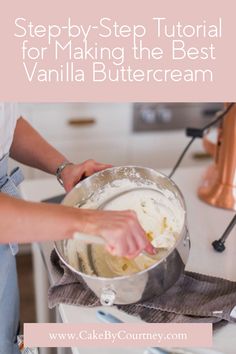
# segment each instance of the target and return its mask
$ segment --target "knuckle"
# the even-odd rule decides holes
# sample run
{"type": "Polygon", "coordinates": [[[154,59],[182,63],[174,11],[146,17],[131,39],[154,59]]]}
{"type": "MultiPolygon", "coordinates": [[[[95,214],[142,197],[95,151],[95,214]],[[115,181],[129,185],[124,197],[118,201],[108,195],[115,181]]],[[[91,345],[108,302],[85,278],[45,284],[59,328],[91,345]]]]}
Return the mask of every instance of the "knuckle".
{"type": "Polygon", "coordinates": [[[117,230],[116,234],[116,238],[120,241],[122,241],[127,234],[127,227],[124,225],[123,225],[117,230]]]}
{"type": "Polygon", "coordinates": [[[84,166],[90,165],[91,161],[89,158],[87,161],[86,159],[83,163],[84,166]]]}
{"type": "Polygon", "coordinates": [[[133,229],[136,225],[137,223],[135,219],[129,219],[128,222],[128,226],[133,229]]]}
{"type": "Polygon", "coordinates": [[[125,215],[127,221],[129,222],[133,222],[137,220],[134,214],[130,212],[126,212],[128,213],[125,215]]]}
{"type": "Polygon", "coordinates": [[[128,210],[128,212],[131,217],[135,217],[136,219],[136,212],[133,210],[128,210]]]}
{"type": "Polygon", "coordinates": [[[136,213],[132,210],[125,210],[124,212],[123,210],[123,215],[129,219],[131,218],[135,218],[136,217],[136,213]]]}
{"type": "Polygon", "coordinates": [[[125,225],[128,230],[132,229],[135,225],[135,220],[131,218],[127,218],[125,224],[125,225]]]}

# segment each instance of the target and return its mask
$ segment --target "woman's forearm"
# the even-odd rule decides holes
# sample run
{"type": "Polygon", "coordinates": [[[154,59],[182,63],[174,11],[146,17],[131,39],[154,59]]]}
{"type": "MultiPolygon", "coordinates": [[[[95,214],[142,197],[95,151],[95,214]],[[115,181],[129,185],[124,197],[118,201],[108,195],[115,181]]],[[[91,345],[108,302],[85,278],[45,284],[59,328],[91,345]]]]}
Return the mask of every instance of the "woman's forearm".
{"type": "Polygon", "coordinates": [[[75,232],[80,232],[99,236],[103,238],[107,245],[107,249],[114,255],[131,258],[135,257],[144,249],[149,253],[154,254],[154,250],[139,222],[135,213],[131,211],[110,211],[79,209],[67,206],[28,202],[14,198],[0,192],[0,243],[10,243],[15,242],[20,243],[24,243],[36,241],[61,240],[71,238],[75,232]]]}
{"type": "Polygon", "coordinates": [[[0,243],[9,243],[13,242],[24,243],[32,241],[37,241],[56,240],[70,238],[76,230],[83,232],[89,217],[88,218],[90,211],[76,209],[76,208],[58,205],[39,203],[32,203],[10,197],[0,192],[0,223],[1,227],[0,236],[0,243]]]}
{"type": "Polygon", "coordinates": [[[61,163],[67,160],[67,159],[47,142],[24,118],[20,118],[17,123],[14,135],[14,137],[10,152],[10,156],[17,161],[29,166],[37,168],[51,174],[55,174],[58,167],[61,163]]]}
{"type": "MultiPolygon", "coordinates": [[[[74,232],[80,232],[100,236],[106,241],[108,250],[113,254],[118,256],[135,257],[144,249],[150,253],[154,252],[153,246],[147,239],[145,232],[141,226],[135,213],[130,211],[108,211],[79,209],[71,207],[28,202],[16,199],[0,193],[0,243],[8,243],[15,242],[22,243],[34,241],[41,241],[65,239],[72,237],[74,232]]],[[[62,162],[67,161],[65,157],[44,140],[32,127],[29,123],[22,118],[20,118],[17,123],[9,156],[22,163],[40,169],[51,174],[55,174],[58,167],[62,162]]],[[[111,166],[99,163],[93,160],[88,160],[80,164],[67,165],[67,168],[62,171],[61,176],[66,191],[70,191],[77,182],[83,177],[86,177],[111,166]]]]}

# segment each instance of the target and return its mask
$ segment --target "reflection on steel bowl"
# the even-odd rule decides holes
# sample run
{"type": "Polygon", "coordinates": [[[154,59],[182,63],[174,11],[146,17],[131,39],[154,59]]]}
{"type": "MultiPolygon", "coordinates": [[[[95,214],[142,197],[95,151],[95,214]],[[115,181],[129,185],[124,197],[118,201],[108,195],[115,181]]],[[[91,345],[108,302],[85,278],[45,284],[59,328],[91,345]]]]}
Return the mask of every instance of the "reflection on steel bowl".
{"type": "Polygon", "coordinates": [[[159,250],[154,260],[143,254],[130,261],[126,259],[112,256],[107,252],[104,246],[94,244],[90,245],[80,241],[70,240],[56,242],[55,247],[60,258],[69,268],[85,281],[88,286],[100,299],[101,304],[105,305],[133,303],[161,294],[176,282],[183,271],[189,254],[190,245],[186,220],[186,209],[183,197],[177,186],[167,177],[159,172],[146,168],[140,167],[127,166],[123,167],[116,167],[97,173],[78,184],[63,200],[63,204],[73,206],[80,206],[84,208],[99,208],[117,210],[127,209],[127,200],[136,212],[141,223],[149,238],[159,250]],[[124,199],[126,194],[128,198],[124,199]]]}

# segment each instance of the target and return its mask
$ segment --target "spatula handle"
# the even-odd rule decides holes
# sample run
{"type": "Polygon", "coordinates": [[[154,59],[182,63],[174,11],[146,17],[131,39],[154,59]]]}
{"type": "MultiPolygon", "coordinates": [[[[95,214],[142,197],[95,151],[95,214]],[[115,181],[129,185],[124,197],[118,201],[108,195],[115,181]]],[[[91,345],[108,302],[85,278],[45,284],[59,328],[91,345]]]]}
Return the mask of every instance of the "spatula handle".
{"type": "Polygon", "coordinates": [[[99,236],[91,235],[78,232],[75,232],[73,235],[73,239],[76,240],[82,241],[86,243],[91,244],[91,243],[104,245],[105,243],[105,241],[99,236]]]}

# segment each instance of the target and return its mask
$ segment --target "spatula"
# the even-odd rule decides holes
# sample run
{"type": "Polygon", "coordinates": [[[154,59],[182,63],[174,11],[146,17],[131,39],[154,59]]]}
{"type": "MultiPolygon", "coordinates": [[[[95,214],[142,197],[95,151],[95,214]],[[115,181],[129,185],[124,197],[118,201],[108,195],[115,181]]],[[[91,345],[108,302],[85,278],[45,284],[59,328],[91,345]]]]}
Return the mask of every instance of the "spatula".
{"type": "MultiPolygon", "coordinates": [[[[101,237],[99,236],[86,234],[78,232],[75,232],[73,235],[73,239],[76,240],[84,242],[89,244],[93,244],[106,245],[106,244],[105,240],[101,237]]],[[[143,251],[139,254],[148,257],[154,260],[156,260],[156,255],[159,249],[158,248],[154,248],[155,252],[154,256],[150,254],[145,251],[143,251]]]]}

